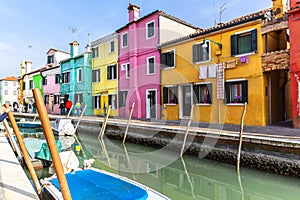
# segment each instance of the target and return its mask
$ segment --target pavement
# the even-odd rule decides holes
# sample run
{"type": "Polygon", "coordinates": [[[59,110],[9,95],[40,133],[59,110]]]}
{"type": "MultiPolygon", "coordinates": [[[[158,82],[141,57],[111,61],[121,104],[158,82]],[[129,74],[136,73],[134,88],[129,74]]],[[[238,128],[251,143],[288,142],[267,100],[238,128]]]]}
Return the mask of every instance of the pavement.
{"type": "Polygon", "coordinates": [[[5,135],[2,132],[0,135],[0,200],[28,200],[39,199],[34,189],[24,171],[16,157],[5,135]]]}

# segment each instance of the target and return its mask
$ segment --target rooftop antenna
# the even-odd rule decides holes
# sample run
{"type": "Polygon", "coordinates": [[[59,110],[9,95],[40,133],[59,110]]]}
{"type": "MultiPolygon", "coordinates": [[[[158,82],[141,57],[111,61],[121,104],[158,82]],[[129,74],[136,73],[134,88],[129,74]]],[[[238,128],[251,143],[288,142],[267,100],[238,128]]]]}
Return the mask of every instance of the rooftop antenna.
{"type": "Polygon", "coordinates": [[[223,23],[222,22],[221,19],[222,21],[222,14],[226,8],[225,9],[226,2],[224,3],[220,6],[219,17],[219,24],[223,23]]]}
{"type": "Polygon", "coordinates": [[[67,28],[72,31],[70,32],[73,34],[75,34],[75,39],[77,42],[77,34],[76,33],[78,29],[76,28],[78,27],[71,27],[67,28]]]}

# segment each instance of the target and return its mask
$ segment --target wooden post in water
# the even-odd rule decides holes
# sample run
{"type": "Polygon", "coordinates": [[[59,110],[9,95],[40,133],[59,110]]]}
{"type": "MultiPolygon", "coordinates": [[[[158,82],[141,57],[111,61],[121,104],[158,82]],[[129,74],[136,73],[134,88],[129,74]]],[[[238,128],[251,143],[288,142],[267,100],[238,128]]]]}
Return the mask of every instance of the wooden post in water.
{"type": "Polygon", "coordinates": [[[85,106],[78,121],[75,128],[75,134],[76,132],[76,131],[80,122],[87,107],[87,105],[85,105],[85,106]]]}
{"type": "Polygon", "coordinates": [[[129,118],[127,122],[126,130],[125,131],[123,140],[123,144],[125,144],[125,139],[126,141],[127,134],[131,120],[134,108],[135,107],[135,103],[133,102],[130,112],[129,118]]]}
{"type": "Polygon", "coordinates": [[[73,108],[73,105],[72,105],[67,115],[67,117],[69,117],[71,112],[73,108]]]}
{"type": "Polygon", "coordinates": [[[100,137],[102,139],[104,135],[107,123],[108,118],[110,113],[111,105],[109,105],[106,115],[105,119],[104,120],[103,124],[101,128],[101,130],[98,136],[98,140],[100,137]]]}
{"type": "MultiPolygon", "coordinates": [[[[13,129],[19,143],[19,145],[24,157],[24,160],[29,171],[38,194],[40,194],[41,190],[41,186],[40,185],[36,174],[29,155],[28,153],[25,145],[18,127],[15,119],[12,112],[10,111],[7,113],[13,129]]],[[[5,108],[9,108],[9,106],[8,104],[4,104],[5,108]]]]}
{"type": "Polygon", "coordinates": [[[37,112],[33,120],[34,122],[38,116],[38,114],[37,112]]]}
{"type": "Polygon", "coordinates": [[[242,140],[243,129],[244,119],[246,112],[246,110],[247,102],[244,103],[244,108],[241,118],[240,130],[239,139],[239,144],[237,158],[237,172],[239,176],[240,173],[240,158],[241,154],[242,140]]]}
{"type": "Polygon", "coordinates": [[[39,89],[35,88],[36,89],[32,89],[36,104],[37,108],[44,132],[48,145],[56,173],[60,186],[62,195],[64,200],[70,200],[72,199],[68,185],[64,172],[64,170],[62,164],[56,144],[53,132],[51,127],[50,124],[49,118],[39,89]]]}
{"type": "Polygon", "coordinates": [[[183,153],[185,146],[186,141],[188,134],[191,123],[193,119],[193,117],[194,103],[191,108],[189,121],[187,127],[185,134],[185,135],[183,143],[181,150],[180,157],[184,156],[183,155],[183,153]]]}

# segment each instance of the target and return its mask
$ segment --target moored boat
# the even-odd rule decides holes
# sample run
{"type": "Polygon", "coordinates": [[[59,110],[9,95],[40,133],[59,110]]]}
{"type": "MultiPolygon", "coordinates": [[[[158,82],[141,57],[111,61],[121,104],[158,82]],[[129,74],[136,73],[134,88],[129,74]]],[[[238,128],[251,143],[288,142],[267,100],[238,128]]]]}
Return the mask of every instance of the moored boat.
{"type": "Polygon", "coordinates": [[[50,124],[54,134],[55,135],[63,136],[64,135],[74,135],[75,133],[75,129],[70,118],[58,118],[54,121],[50,121],[52,122],[50,124]]]}
{"type": "MultiPolygon", "coordinates": [[[[128,199],[151,200],[165,200],[169,199],[169,198],[150,188],[144,185],[129,179],[106,171],[93,168],[88,168],[90,169],[80,170],[66,174],[66,177],[72,198],[73,200],[98,199],[128,199]]],[[[51,176],[53,177],[42,179],[41,182],[45,188],[54,199],[63,199],[63,198],[57,176],[51,176]]]]}

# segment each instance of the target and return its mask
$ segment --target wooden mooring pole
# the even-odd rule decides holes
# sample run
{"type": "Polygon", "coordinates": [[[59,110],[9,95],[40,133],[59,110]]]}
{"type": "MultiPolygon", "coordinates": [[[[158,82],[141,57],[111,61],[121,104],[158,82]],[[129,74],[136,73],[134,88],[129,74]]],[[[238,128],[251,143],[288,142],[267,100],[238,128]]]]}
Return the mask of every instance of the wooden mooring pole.
{"type": "Polygon", "coordinates": [[[36,89],[32,89],[36,104],[38,113],[41,121],[44,132],[50,152],[58,180],[63,198],[65,200],[70,200],[72,199],[70,191],[68,185],[67,181],[59,154],[56,144],[55,138],[51,127],[50,122],[43,99],[40,93],[40,89],[34,88],[36,89]]]}
{"type": "Polygon", "coordinates": [[[69,117],[73,108],[73,105],[72,105],[67,115],[67,117],[69,117]]]}
{"type": "MultiPolygon", "coordinates": [[[[10,110],[7,114],[10,121],[15,134],[19,143],[19,145],[24,157],[24,160],[31,176],[35,187],[38,193],[39,195],[41,191],[41,187],[40,185],[36,174],[29,155],[24,142],[23,140],[20,132],[15,119],[12,112],[10,110]]],[[[9,106],[8,104],[4,104],[5,108],[9,108],[9,106]]]]}
{"type": "Polygon", "coordinates": [[[237,157],[237,173],[240,174],[240,158],[241,154],[242,140],[243,131],[244,119],[246,112],[247,101],[246,103],[245,101],[244,105],[243,114],[242,112],[241,121],[240,127],[239,140],[238,152],[237,157]]]}
{"type": "Polygon", "coordinates": [[[75,133],[76,133],[78,126],[82,118],[87,107],[87,106],[86,104],[82,112],[81,113],[80,117],[75,127],[75,133]]]}
{"type": "Polygon", "coordinates": [[[181,149],[180,156],[181,157],[183,156],[183,152],[185,147],[186,141],[190,127],[191,123],[193,119],[193,117],[194,103],[191,108],[190,115],[190,116],[187,127],[184,138],[183,144],[181,149]]]}
{"type": "Polygon", "coordinates": [[[124,134],[123,143],[124,145],[125,143],[125,139],[126,141],[127,134],[131,120],[133,112],[135,105],[134,101],[133,103],[130,111],[129,117],[127,123],[126,129],[124,134]]]}
{"type": "Polygon", "coordinates": [[[106,115],[105,120],[104,118],[103,126],[102,124],[101,130],[98,136],[98,139],[102,139],[104,135],[107,123],[108,118],[110,113],[111,105],[109,105],[106,115]]]}

